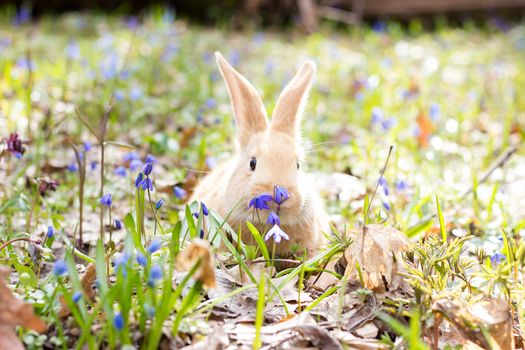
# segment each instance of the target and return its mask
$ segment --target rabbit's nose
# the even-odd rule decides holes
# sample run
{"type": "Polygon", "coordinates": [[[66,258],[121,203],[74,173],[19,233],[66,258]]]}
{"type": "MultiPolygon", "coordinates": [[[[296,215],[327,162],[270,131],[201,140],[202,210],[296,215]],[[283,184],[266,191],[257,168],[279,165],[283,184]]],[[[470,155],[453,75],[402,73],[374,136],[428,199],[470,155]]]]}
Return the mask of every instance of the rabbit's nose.
{"type": "Polygon", "coordinates": [[[284,187],[279,185],[275,185],[277,186],[274,186],[273,195],[274,201],[279,205],[283,204],[286,200],[290,198],[290,194],[288,190],[284,187]]]}

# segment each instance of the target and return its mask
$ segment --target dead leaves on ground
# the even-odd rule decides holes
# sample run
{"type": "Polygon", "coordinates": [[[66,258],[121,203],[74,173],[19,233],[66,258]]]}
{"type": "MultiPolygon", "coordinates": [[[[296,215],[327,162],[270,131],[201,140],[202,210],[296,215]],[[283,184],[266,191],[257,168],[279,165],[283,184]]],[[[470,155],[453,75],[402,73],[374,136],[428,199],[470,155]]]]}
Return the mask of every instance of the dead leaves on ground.
{"type": "Polygon", "coordinates": [[[33,306],[22,301],[15,297],[12,292],[5,283],[4,279],[9,275],[9,269],[4,267],[0,267],[0,349],[6,349],[15,350],[24,349],[24,346],[18,338],[15,327],[20,326],[32,329],[38,332],[45,332],[48,326],[38,317],[33,313],[33,306]]]}
{"type": "Polygon", "coordinates": [[[483,348],[489,349],[510,350],[514,349],[514,344],[511,314],[508,302],[501,299],[487,299],[473,304],[469,306],[464,306],[456,300],[437,300],[432,307],[433,311],[441,315],[456,327],[465,340],[472,342],[483,348]]]}
{"type": "Polygon", "coordinates": [[[209,242],[202,239],[194,239],[189,246],[184,249],[179,255],[177,259],[177,268],[180,270],[189,270],[196,262],[200,260],[200,264],[193,278],[203,283],[203,287],[212,288],[216,287],[215,270],[215,265],[213,255],[209,242]]]}
{"type": "Polygon", "coordinates": [[[398,288],[403,281],[402,277],[399,273],[402,269],[402,260],[401,253],[409,248],[409,240],[403,233],[393,228],[376,224],[353,228],[351,232],[353,242],[345,251],[344,256],[348,264],[346,268],[345,276],[350,280],[361,278],[357,275],[359,267],[365,288],[381,293],[390,290],[398,288]]]}

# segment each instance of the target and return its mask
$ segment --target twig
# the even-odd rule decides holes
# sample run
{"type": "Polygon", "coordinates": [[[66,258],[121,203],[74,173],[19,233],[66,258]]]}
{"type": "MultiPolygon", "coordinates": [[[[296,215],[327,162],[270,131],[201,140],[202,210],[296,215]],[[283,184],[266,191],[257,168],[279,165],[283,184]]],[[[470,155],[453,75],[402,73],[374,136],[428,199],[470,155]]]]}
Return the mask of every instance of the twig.
{"type": "Polygon", "coordinates": [[[391,155],[394,147],[392,144],[389,148],[389,150],[387,158],[385,162],[379,178],[376,185],[375,189],[368,203],[368,205],[364,214],[364,224],[366,224],[370,208],[377,191],[381,181],[385,172],[391,155]]]}

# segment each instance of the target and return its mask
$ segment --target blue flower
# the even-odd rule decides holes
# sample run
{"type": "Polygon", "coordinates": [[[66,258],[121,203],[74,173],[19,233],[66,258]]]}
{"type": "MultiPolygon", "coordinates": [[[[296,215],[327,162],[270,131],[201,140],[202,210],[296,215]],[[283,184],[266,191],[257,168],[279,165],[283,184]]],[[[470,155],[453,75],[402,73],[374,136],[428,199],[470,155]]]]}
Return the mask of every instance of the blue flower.
{"type": "Polygon", "coordinates": [[[408,187],[408,185],[406,181],[402,180],[398,180],[396,183],[396,189],[400,191],[406,190],[408,187]]]}
{"type": "Polygon", "coordinates": [[[149,317],[153,317],[155,314],[155,308],[152,306],[146,303],[144,303],[144,308],[146,312],[149,317]]]}
{"type": "Polygon", "coordinates": [[[204,231],[201,227],[199,238],[204,239],[204,231]]]}
{"type": "Polygon", "coordinates": [[[66,47],[66,54],[68,58],[72,60],[76,60],[80,58],[80,49],[78,45],[75,41],[70,41],[66,47]]]}
{"type": "Polygon", "coordinates": [[[272,211],[269,215],[266,222],[269,225],[280,225],[280,219],[278,215],[272,211]]]}
{"type": "Polygon", "coordinates": [[[164,202],[162,199],[160,199],[156,202],[155,207],[155,209],[158,210],[163,206],[164,202]]]}
{"type": "Polygon", "coordinates": [[[142,172],[147,176],[149,176],[151,174],[153,167],[153,163],[149,162],[143,166],[142,172]]]}
{"type": "Polygon", "coordinates": [[[126,176],[126,168],[122,166],[117,167],[114,171],[114,172],[117,176],[124,177],[126,176]]]}
{"type": "Polygon", "coordinates": [[[158,163],[158,162],[157,158],[150,154],[148,154],[145,159],[145,163],[150,163],[154,164],[158,163]]]}
{"type": "Polygon", "coordinates": [[[204,216],[208,216],[209,215],[209,211],[207,207],[204,202],[201,202],[201,205],[204,216]]]}
{"type": "Polygon", "coordinates": [[[378,107],[374,107],[372,110],[372,114],[371,123],[374,124],[378,124],[382,122],[384,114],[382,109],[378,107]]]}
{"type": "Polygon", "coordinates": [[[113,319],[113,324],[116,330],[120,331],[123,329],[124,325],[124,319],[121,313],[120,312],[116,312],[113,319]]]}
{"type": "Polygon", "coordinates": [[[81,292],[77,292],[73,294],[72,298],[74,302],[74,303],[78,303],[82,297],[82,293],[81,292]]]}
{"type": "Polygon", "coordinates": [[[185,190],[182,188],[178,186],[174,186],[174,188],[173,190],[175,195],[178,199],[182,199],[186,197],[187,194],[185,190]]]}
{"type": "Polygon", "coordinates": [[[53,267],[53,271],[54,275],[58,277],[61,276],[66,275],[68,271],[68,268],[64,260],[56,260],[53,267]]]}
{"type": "Polygon", "coordinates": [[[389,194],[389,190],[388,185],[385,178],[383,177],[381,177],[379,181],[379,184],[380,186],[383,190],[385,195],[388,196],[389,194]]]}
{"type": "Polygon", "coordinates": [[[147,177],[140,183],[140,187],[145,191],[146,190],[152,191],[154,190],[151,179],[148,177],[147,177]]]}
{"type": "Polygon", "coordinates": [[[274,194],[273,198],[275,203],[279,205],[280,205],[286,201],[290,196],[289,192],[283,187],[281,186],[275,186],[274,189],[274,194]]]}
{"type": "Polygon", "coordinates": [[[197,219],[199,218],[199,213],[200,212],[196,211],[191,214],[197,219]]]}
{"type": "Polygon", "coordinates": [[[388,202],[384,202],[382,203],[384,208],[388,211],[392,210],[391,209],[391,207],[389,203],[388,202]]]}
{"type": "Polygon", "coordinates": [[[138,251],[136,255],[136,259],[138,264],[144,267],[147,265],[147,261],[148,262],[146,257],[142,252],[138,251]]]}
{"type": "Polygon", "coordinates": [[[432,103],[429,110],[429,115],[432,120],[435,121],[440,118],[440,107],[438,104],[434,103],[432,103]]]}
{"type": "Polygon", "coordinates": [[[143,164],[141,160],[136,159],[129,162],[129,167],[131,171],[135,171],[141,167],[142,167],[143,164]]]}
{"type": "Polygon", "coordinates": [[[76,162],[74,162],[70,163],[67,167],[67,168],[70,172],[74,172],[78,171],[78,166],[76,162]]]}
{"type": "Polygon", "coordinates": [[[135,187],[138,188],[139,188],[143,179],[143,174],[141,173],[140,172],[137,176],[136,180],[135,181],[135,187]]]}
{"type": "Polygon", "coordinates": [[[391,118],[387,119],[386,119],[381,122],[381,125],[384,131],[386,131],[393,127],[395,124],[395,119],[391,118]]]}
{"type": "Polygon", "coordinates": [[[205,161],[206,165],[209,169],[212,169],[216,167],[217,163],[216,159],[213,157],[207,157],[205,161]]]}
{"type": "Polygon", "coordinates": [[[122,228],[122,224],[120,220],[118,219],[116,219],[114,223],[116,225],[114,225],[116,229],[116,230],[120,230],[122,228]]]}
{"type": "Polygon", "coordinates": [[[251,199],[249,203],[249,208],[253,207],[258,210],[262,210],[265,209],[269,210],[270,208],[268,204],[268,202],[272,201],[273,198],[271,194],[265,193],[263,193],[251,199]]]}
{"type": "Polygon", "coordinates": [[[159,280],[163,277],[163,273],[162,268],[158,265],[153,265],[151,268],[150,275],[148,280],[148,284],[150,287],[154,287],[154,286],[158,280],[159,280]]]}
{"type": "Polygon", "coordinates": [[[97,161],[91,161],[90,166],[90,168],[91,170],[95,170],[97,167],[97,163],[98,165],[97,161]]]}
{"type": "Polygon", "coordinates": [[[216,105],[216,103],[214,99],[212,98],[210,98],[206,100],[206,107],[210,109],[214,108],[216,105]]]}
{"type": "Polygon", "coordinates": [[[92,148],[92,145],[89,141],[85,141],[83,144],[84,150],[85,152],[89,152],[92,148]]]}
{"type": "Polygon", "coordinates": [[[133,160],[140,160],[140,159],[139,155],[135,152],[128,152],[124,157],[124,161],[129,162],[131,162],[133,160]]]}
{"type": "Polygon", "coordinates": [[[52,238],[54,234],[54,230],[53,226],[49,225],[51,226],[48,226],[47,233],[47,238],[52,238]]]}
{"type": "Polygon", "coordinates": [[[111,194],[105,194],[104,196],[100,198],[100,203],[105,206],[110,207],[112,204],[112,198],[111,194]]]}
{"type": "Polygon", "coordinates": [[[491,262],[493,265],[497,265],[502,262],[502,261],[506,259],[506,256],[498,252],[491,256],[491,262]]]}
{"type": "Polygon", "coordinates": [[[142,96],[142,91],[140,87],[133,86],[130,92],[130,96],[131,100],[135,100],[133,101],[140,99],[142,96]]]}
{"type": "Polygon", "coordinates": [[[160,239],[156,238],[154,238],[150,243],[150,244],[147,249],[147,251],[149,254],[153,254],[154,253],[160,249],[162,245],[162,241],[160,239]]]}
{"type": "Polygon", "coordinates": [[[282,239],[289,240],[289,236],[278,226],[280,225],[275,224],[267,233],[265,236],[265,241],[266,241],[273,237],[276,243],[280,243],[282,239]]]}

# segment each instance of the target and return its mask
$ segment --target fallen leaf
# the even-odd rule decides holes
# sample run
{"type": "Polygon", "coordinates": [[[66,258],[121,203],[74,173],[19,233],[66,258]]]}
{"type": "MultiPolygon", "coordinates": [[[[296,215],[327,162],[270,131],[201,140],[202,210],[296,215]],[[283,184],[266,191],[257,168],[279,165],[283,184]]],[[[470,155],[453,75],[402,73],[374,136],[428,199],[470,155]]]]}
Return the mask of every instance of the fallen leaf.
{"type": "Polygon", "coordinates": [[[209,242],[202,239],[195,238],[179,255],[177,261],[177,269],[188,271],[200,258],[201,262],[194,276],[195,279],[203,283],[204,287],[213,288],[216,286],[215,271],[213,254],[209,242]]]}
{"type": "Polygon", "coordinates": [[[0,267],[0,349],[8,349],[13,350],[24,349],[22,342],[18,339],[15,326],[20,326],[32,329],[38,332],[43,332],[47,330],[47,325],[38,317],[34,313],[33,306],[22,301],[15,297],[13,293],[5,283],[4,279],[9,275],[10,271],[7,267],[0,267]]]}
{"type": "Polygon", "coordinates": [[[443,299],[435,302],[432,307],[432,310],[441,314],[455,326],[465,338],[484,348],[493,348],[484,333],[485,328],[499,350],[510,350],[514,349],[514,341],[512,331],[512,322],[508,302],[501,299],[488,299],[481,301],[469,306],[463,306],[460,302],[453,300],[443,299]]]}
{"type": "Polygon", "coordinates": [[[363,276],[364,287],[372,290],[376,292],[382,292],[395,289],[400,285],[403,280],[398,271],[402,268],[401,263],[402,259],[400,253],[408,249],[409,243],[408,238],[401,232],[393,228],[376,224],[359,227],[355,227],[350,233],[353,237],[353,242],[347,249],[344,254],[345,258],[348,263],[345,273],[346,277],[352,280],[358,278],[356,264],[359,264],[363,276]]]}
{"type": "Polygon", "coordinates": [[[341,350],[343,349],[337,339],[333,336],[326,330],[317,325],[300,325],[295,327],[294,330],[312,344],[320,349],[331,350],[341,350]]]}
{"type": "Polygon", "coordinates": [[[418,145],[423,148],[427,148],[429,144],[429,139],[435,129],[434,125],[432,121],[428,116],[423,109],[421,109],[418,116],[416,120],[418,127],[418,136],[417,134],[418,145]]]}

